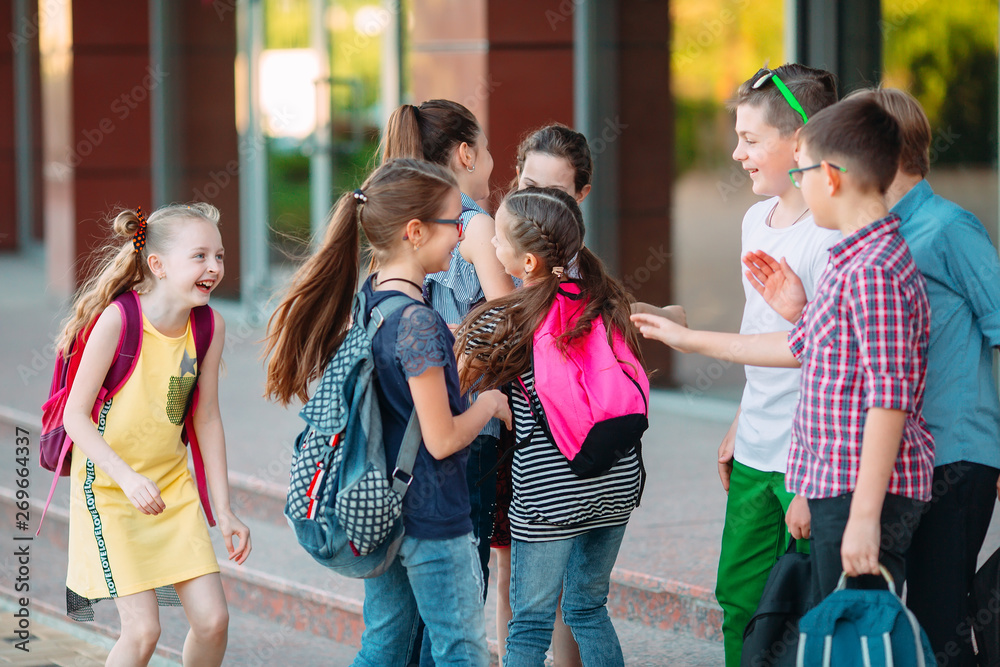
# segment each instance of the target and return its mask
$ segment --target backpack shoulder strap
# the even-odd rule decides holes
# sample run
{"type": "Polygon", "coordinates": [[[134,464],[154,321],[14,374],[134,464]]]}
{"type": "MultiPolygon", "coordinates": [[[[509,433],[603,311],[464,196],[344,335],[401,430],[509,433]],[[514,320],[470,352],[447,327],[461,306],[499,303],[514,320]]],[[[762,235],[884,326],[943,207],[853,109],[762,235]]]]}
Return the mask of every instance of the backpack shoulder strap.
{"type": "MultiPolygon", "coordinates": [[[[215,526],[216,522],[211,509],[206,472],[193,418],[198,403],[199,387],[196,381],[184,419],[183,439],[187,441],[191,449],[196,481],[200,499],[209,526],[215,526]]],[[[197,369],[199,378],[204,359],[214,336],[214,312],[208,304],[192,309],[190,317],[196,352],[197,369]]]]}
{"type": "Polygon", "coordinates": [[[196,351],[196,355],[199,372],[203,361],[212,341],[214,334],[215,323],[214,318],[214,312],[211,307],[207,305],[203,305],[192,309],[190,317],[192,324],[193,335],[196,351]]]}
{"type": "Polygon", "coordinates": [[[370,309],[370,318],[366,329],[370,339],[373,339],[376,332],[387,319],[397,311],[408,305],[421,305],[410,297],[400,295],[388,297],[375,306],[370,309]]]}
{"type": "MultiPolygon", "coordinates": [[[[393,490],[403,499],[413,479],[412,472],[422,438],[418,417],[414,407],[407,424],[394,468],[390,475],[393,490]]],[[[371,315],[366,329],[369,339],[373,339],[375,334],[384,322],[395,313],[406,306],[418,303],[411,298],[400,295],[388,297],[375,306],[371,308],[371,315]]]]}
{"type": "Polygon", "coordinates": [[[141,350],[143,336],[142,313],[138,294],[133,290],[129,290],[118,296],[112,303],[119,309],[122,318],[121,331],[115,357],[103,384],[103,390],[97,398],[102,403],[117,393],[127,382],[134,370],[141,350]]]}

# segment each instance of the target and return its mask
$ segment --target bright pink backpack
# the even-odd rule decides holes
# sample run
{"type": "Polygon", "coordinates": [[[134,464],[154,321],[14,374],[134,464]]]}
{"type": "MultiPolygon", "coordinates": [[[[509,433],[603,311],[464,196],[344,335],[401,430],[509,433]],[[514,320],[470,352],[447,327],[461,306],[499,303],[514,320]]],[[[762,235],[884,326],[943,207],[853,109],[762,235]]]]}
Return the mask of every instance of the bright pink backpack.
{"type": "Polygon", "coordinates": [[[534,392],[530,392],[521,384],[538,422],[553,442],[569,461],[570,467],[580,477],[593,477],[604,473],[635,448],[641,460],[641,436],[648,427],[648,405],[649,383],[643,368],[620,332],[614,332],[613,344],[609,345],[606,327],[600,317],[593,319],[589,333],[572,341],[564,351],[558,337],[573,328],[586,306],[586,298],[576,283],[568,282],[561,285],[551,308],[534,335],[533,344],[534,392]],[[538,419],[538,413],[543,413],[546,419],[538,419]]]}
{"type": "MultiPolygon", "coordinates": [[[[42,468],[55,472],[36,535],[40,532],[42,522],[53,497],[59,477],[70,475],[72,442],[65,431],[63,421],[65,406],[83,354],[84,343],[96,323],[96,318],[85,331],[81,331],[70,348],[70,356],[68,362],[61,350],[57,357],[49,397],[42,407],[42,425],[39,456],[42,468]]],[[[112,303],[121,313],[122,325],[115,357],[95,401],[92,416],[96,422],[104,403],[115,395],[126,383],[134,371],[141,349],[143,333],[141,305],[137,292],[130,290],[118,296],[112,303]]],[[[215,522],[210,506],[206,475],[192,417],[198,403],[198,387],[196,383],[185,416],[182,439],[191,446],[199,494],[209,525],[214,526],[215,522]]],[[[214,333],[214,317],[211,308],[206,305],[191,309],[191,321],[199,373],[214,333]]]]}

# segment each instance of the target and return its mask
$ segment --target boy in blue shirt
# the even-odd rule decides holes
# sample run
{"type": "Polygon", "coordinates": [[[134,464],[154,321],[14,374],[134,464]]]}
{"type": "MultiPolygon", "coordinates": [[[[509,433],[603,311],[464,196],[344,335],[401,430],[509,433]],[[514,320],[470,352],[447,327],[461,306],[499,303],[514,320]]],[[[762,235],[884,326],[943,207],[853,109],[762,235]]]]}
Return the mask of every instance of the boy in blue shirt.
{"type": "Polygon", "coordinates": [[[935,442],[933,498],[916,530],[907,559],[908,603],[927,633],[941,665],[974,666],[976,662],[970,639],[967,600],[980,551],[992,517],[1000,472],[1000,404],[993,374],[993,348],[1000,345],[1000,260],[985,228],[973,214],[935,194],[925,179],[929,170],[930,124],[919,103],[907,93],[894,89],[861,90],[852,96],[873,98],[895,118],[902,129],[903,147],[899,169],[886,197],[888,206],[901,218],[900,232],[910,247],[915,263],[926,280],[932,312],[924,416],[935,442]]]}

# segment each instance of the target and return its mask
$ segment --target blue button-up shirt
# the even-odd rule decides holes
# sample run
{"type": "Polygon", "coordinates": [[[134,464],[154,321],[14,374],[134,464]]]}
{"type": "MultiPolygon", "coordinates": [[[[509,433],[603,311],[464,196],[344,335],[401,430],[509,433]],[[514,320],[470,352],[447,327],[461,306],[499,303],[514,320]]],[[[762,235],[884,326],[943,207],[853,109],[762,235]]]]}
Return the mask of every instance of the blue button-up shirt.
{"type": "Polygon", "coordinates": [[[935,466],[964,461],[1000,468],[1000,404],[993,375],[992,346],[1000,346],[1000,260],[984,226],[973,214],[934,193],[927,181],[920,181],[891,210],[901,217],[900,232],[908,244],[916,265],[926,279],[931,312],[931,327],[923,414],[935,441],[935,466]]]}

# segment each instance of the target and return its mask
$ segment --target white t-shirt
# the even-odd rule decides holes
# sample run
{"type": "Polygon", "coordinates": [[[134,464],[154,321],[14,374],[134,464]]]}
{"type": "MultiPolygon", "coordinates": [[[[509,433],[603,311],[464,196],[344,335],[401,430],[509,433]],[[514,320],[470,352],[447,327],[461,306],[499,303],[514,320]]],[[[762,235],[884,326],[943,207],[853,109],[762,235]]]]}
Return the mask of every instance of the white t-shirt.
{"type": "MultiPolygon", "coordinates": [[[[800,369],[792,369],[745,366],[746,383],[741,402],[741,411],[737,427],[734,457],[742,464],[760,471],[785,473],[790,445],[791,426],[799,395],[800,369]]],[[[828,249],[843,238],[839,231],[819,228],[810,215],[788,228],[775,229],[767,226],[767,218],[779,200],[774,197],[751,206],[744,218],[742,228],[742,255],[753,250],[763,250],[778,261],[783,257],[802,281],[808,299],[812,299],[816,285],[828,262],[828,249]]],[[[742,278],[746,299],[740,334],[752,334],[791,330],[792,325],[770,307],[749,282],[743,266],[742,278]]]]}

